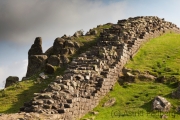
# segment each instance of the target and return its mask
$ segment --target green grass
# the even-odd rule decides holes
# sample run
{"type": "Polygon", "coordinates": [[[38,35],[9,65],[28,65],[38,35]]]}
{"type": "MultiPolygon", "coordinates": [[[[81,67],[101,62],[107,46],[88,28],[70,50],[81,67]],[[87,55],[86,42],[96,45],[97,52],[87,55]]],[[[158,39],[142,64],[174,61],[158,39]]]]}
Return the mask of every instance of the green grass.
{"type": "Polygon", "coordinates": [[[92,35],[82,36],[75,38],[75,42],[76,40],[79,44],[80,43],[81,46],[77,52],[76,50],[76,53],[70,56],[69,56],[72,61],[72,58],[76,57],[80,54],[86,51],[92,47],[92,46],[96,45],[97,41],[99,38],[100,32],[102,32],[102,30],[106,28],[110,28],[112,26],[110,25],[104,24],[106,25],[99,26],[101,27],[93,28],[93,30],[97,30],[97,35],[92,35]]]}
{"type": "Polygon", "coordinates": [[[49,78],[44,80],[37,80],[38,76],[39,73],[35,75],[30,78],[28,79],[30,80],[21,81],[17,83],[2,90],[0,90],[0,113],[15,113],[19,111],[20,107],[22,107],[24,103],[30,101],[33,97],[33,93],[41,92],[41,90],[45,89],[51,81],[52,82],[55,78],[55,76],[60,75],[62,75],[65,68],[56,68],[56,73],[55,71],[54,75],[49,75],[49,78]]]}
{"type": "Polygon", "coordinates": [[[143,46],[142,47],[140,51],[139,51],[133,59],[133,60],[129,62],[126,66],[127,68],[131,68],[135,70],[140,70],[141,72],[148,71],[153,74],[157,76],[175,76],[179,77],[180,75],[180,35],[178,34],[173,33],[169,33],[156,38],[155,38],[151,40],[143,46]]]}
{"type": "Polygon", "coordinates": [[[143,82],[141,81],[137,83],[133,83],[121,86],[118,82],[115,85],[113,91],[109,92],[101,101],[97,107],[93,110],[99,112],[99,115],[94,115],[90,113],[83,117],[82,119],[87,118],[92,118],[95,116],[95,120],[121,120],[119,119],[128,120],[132,120],[136,119],[141,120],[151,120],[160,119],[161,116],[156,114],[152,112],[151,106],[153,98],[158,95],[165,97],[169,101],[172,103],[173,107],[172,106],[172,111],[170,112],[171,116],[169,114],[168,116],[168,120],[174,120],[174,114],[176,119],[180,119],[180,115],[179,115],[175,112],[175,108],[180,104],[180,101],[173,99],[170,97],[170,93],[175,89],[174,84],[170,84],[168,85],[160,83],[147,82],[143,82]],[[116,99],[116,103],[113,106],[109,107],[102,107],[102,105],[109,99],[113,97],[117,98],[116,99]]]}
{"type": "MultiPolygon", "coordinates": [[[[142,120],[149,120],[162,119],[161,116],[163,113],[159,113],[155,111],[152,111],[152,99],[158,95],[165,97],[172,104],[172,108],[169,113],[165,113],[168,117],[168,120],[176,120],[180,119],[180,114],[176,112],[176,107],[180,104],[180,100],[171,98],[171,93],[178,87],[178,82],[162,83],[156,83],[153,81],[144,81],[136,80],[135,83],[124,83],[123,85],[117,82],[114,87],[113,91],[109,92],[100,102],[99,105],[92,111],[97,111],[100,113],[97,115],[93,115],[91,112],[85,115],[82,119],[87,118],[95,118],[95,120],[135,120],[133,119],[142,120]],[[113,106],[109,107],[102,107],[102,105],[112,97],[115,97],[117,101],[113,106]]],[[[179,72],[180,64],[180,34],[171,33],[167,33],[157,38],[151,40],[142,46],[141,48],[132,60],[127,63],[126,67],[134,70],[138,70],[142,72],[148,71],[152,74],[157,76],[161,76],[170,77],[175,76],[178,80],[180,77],[180,70],[179,72]]]]}

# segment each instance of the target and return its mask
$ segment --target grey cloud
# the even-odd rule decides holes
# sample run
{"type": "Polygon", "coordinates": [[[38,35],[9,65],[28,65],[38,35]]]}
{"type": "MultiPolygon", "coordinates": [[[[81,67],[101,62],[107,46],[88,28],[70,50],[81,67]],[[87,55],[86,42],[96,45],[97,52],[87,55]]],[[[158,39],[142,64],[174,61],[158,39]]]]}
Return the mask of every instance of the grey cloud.
{"type": "Polygon", "coordinates": [[[91,27],[101,23],[105,23],[113,21],[116,17],[116,23],[118,17],[123,17],[124,14],[122,12],[125,8],[126,2],[117,2],[109,4],[105,4],[101,1],[89,0],[0,0],[0,41],[7,40],[12,41],[19,44],[23,44],[28,43],[33,41],[35,37],[40,36],[46,40],[53,40],[57,37],[61,36],[64,34],[68,34],[72,35],[76,31],[82,29],[86,31],[91,28],[91,27]]]}
{"type": "Polygon", "coordinates": [[[99,24],[103,24],[109,22],[114,22],[116,23],[118,19],[124,18],[124,13],[126,6],[126,2],[109,2],[108,4],[104,4],[104,0],[0,0],[0,57],[1,55],[0,64],[0,88],[4,86],[3,82],[8,76],[12,75],[16,75],[21,78],[26,72],[27,62],[24,68],[22,64],[23,63],[20,59],[26,59],[28,50],[34,41],[35,37],[40,36],[43,40],[43,51],[46,51],[49,47],[53,45],[53,42],[56,37],[60,37],[64,34],[71,35],[76,31],[82,29],[86,31],[93,27],[99,24]],[[17,64],[13,64],[14,61],[21,61],[21,62],[17,64]]]}

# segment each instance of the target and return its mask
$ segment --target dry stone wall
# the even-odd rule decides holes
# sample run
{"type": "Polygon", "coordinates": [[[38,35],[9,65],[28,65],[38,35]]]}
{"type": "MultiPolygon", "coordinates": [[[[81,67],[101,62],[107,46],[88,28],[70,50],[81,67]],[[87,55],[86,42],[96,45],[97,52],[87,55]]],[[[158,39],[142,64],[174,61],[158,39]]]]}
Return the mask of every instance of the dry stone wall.
{"type": "MultiPolygon", "coordinates": [[[[110,29],[104,29],[100,36],[96,46],[94,46],[88,51],[79,55],[78,57],[74,58],[70,64],[62,77],[58,76],[56,78],[42,93],[35,93],[33,99],[29,102],[24,104],[24,107],[21,108],[21,111],[30,112],[34,112],[52,114],[58,114],[60,119],[69,120],[76,119],[81,117],[90,111],[97,106],[101,98],[107,94],[111,90],[118,78],[118,76],[126,62],[134,56],[142,44],[152,38],[159,36],[164,33],[168,31],[180,32],[176,25],[154,16],[149,16],[147,17],[139,17],[131,18],[124,20],[119,20],[117,24],[113,24],[110,29]]],[[[55,60],[54,56],[52,56],[55,60]]]]}

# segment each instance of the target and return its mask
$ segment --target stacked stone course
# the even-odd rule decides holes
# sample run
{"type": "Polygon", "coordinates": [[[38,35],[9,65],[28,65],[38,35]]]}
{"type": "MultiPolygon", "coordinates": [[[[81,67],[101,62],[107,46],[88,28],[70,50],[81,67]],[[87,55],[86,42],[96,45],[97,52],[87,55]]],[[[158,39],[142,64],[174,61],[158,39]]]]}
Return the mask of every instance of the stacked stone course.
{"type": "Polygon", "coordinates": [[[142,44],[152,38],[159,36],[164,33],[170,31],[176,32],[180,32],[179,28],[175,25],[171,23],[157,17],[151,16],[145,17],[139,17],[131,18],[124,20],[119,20],[117,24],[113,24],[110,29],[104,29],[100,36],[96,46],[94,46],[88,51],[79,55],[78,57],[73,59],[71,63],[69,64],[67,69],[62,77],[58,76],[56,78],[42,93],[36,93],[33,99],[29,102],[24,104],[24,107],[21,108],[21,111],[30,112],[34,112],[52,114],[58,114],[60,119],[69,120],[80,118],[97,106],[102,97],[103,97],[111,90],[118,78],[118,76],[122,69],[125,64],[135,55],[142,44]]]}

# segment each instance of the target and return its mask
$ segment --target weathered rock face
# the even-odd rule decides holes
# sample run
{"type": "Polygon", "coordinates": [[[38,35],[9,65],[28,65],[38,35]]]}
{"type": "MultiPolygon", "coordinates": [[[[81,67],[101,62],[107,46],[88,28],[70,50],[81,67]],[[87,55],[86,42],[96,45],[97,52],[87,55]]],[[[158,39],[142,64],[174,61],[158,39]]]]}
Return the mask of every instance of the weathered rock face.
{"type": "Polygon", "coordinates": [[[54,66],[59,66],[61,62],[59,57],[56,55],[51,55],[48,59],[48,63],[54,66]]]}
{"type": "MultiPolygon", "coordinates": [[[[90,111],[97,106],[101,98],[108,93],[115,83],[118,78],[118,76],[124,66],[136,53],[142,44],[150,39],[158,36],[169,30],[179,32],[179,30],[174,24],[165,21],[157,17],[136,17],[134,18],[130,18],[126,20],[119,20],[117,24],[113,24],[110,29],[104,29],[99,38],[97,44],[89,50],[75,58],[72,61],[69,65],[62,78],[58,77],[45,89],[41,93],[35,94],[33,99],[29,102],[24,104],[20,111],[33,112],[53,114],[61,113],[61,119],[68,119],[72,120],[81,117],[90,111]]],[[[64,46],[66,40],[58,38],[55,42],[53,48],[56,51],[56,55],[60,56],[61,61],[62,57],[65,64],[68,60],[64,53],[67,52],[64,48],[59,48],[64,46]],[[63,54],[61,53],[63,49],[63,54]]],[[[167,101],[161,100],[162,103],[166,103],[167,101]]],[[[165,110],[168,110],[168,107],[165,107],[165,110]]]]}
{"type": "Polygon", "coordinates": [[[153,103],[153,110],[160,110],[158,111],[166,112],[170,111],[171,105],[171,103],[166,100],[166,99],[160,96],[158,96],[154,98],[153,103]]]}
{"type": "Polygon", "coordinates": [[[29,59],[28,68],[27,72],[26,77],[29,77],[33,75],[43,69],[44,69],[44,68],[46,64],[47,56],[45,55],[31,55],[29,59]]]}
{"type": "Polygon", "coordinates": [[[62,38],[56,38],[53,45],[53,54],[58,55],[69,55],[67,54],[71,55],[69,54],[74,54],[75,51],[79,48],[80,48],[80,46],[77,42],[69,40],[66,40],[62,38]]]}
{"type": "Polygon", "coordinates": [[[51,74],[55,72],[55,68],[50,64],[48,64],[47,62],[46,67],[45,69],[47,73],[51,74]]]}
{"type": "Polygon", "coordinates": [[[34,42],[34,44],[33,44],[28,52],[28,57],[30,57],[32,55],[42,55],[43,51],[42,50],[42,41],[41,37],[37,37],[34,42]]]}
{"type": "Polygon", "coordinates": [[[62,49],[65,47],[65,40],[62,38],[56,38],[53,45],[53,53],[56,54],[61,54],[62,49]]]}
{"type": "MultiPolygon", "coordinates": [[[[49,69],[45,71],[49,73],[50,64],[51,66],[52,64],[51,69],[53,65],[54,66],[60,67],[67,66],[67,62],[68,64],[70,60],[68,60],[70,59],[66,56],[74,54],[80,47],[80,45],[78,42],[70,40],[71,37],[64,36],[60,38],[59,37],[55,39],[53,46],[48,49],[44,54],[42,51],[42,39],[39,37],[36,38],[33,45],[31,47],[28,53],[28,67],[26,75],[26,77],[29,77],[42,70],[43,68],[47,68],[49,69]],[[49,65],[46,65],[47,62],[49,65]]],[[[51,70],[50,74],[52,72],[51,70]]],[[[25,77],[24,79],[26,79],[25,77]]]]}
{"type": "Polygon", "coordinates": [[[15,83],[19,82],[19,78],[15,76],[10,76],[6,79],[5,88],[10,86],[14,84],[15,83]]]}
{"type": "Polygon", "coordinates": [[[43,54],[42,45],[42,41],[41,37],[37,37],[34,42],[34,43],[31,47],[28,52],[28,65],[27,70],[26,77],[30,77],[31,76],[35,73],[39,71],[41,69],[38,67],[42,66],[40,61],[36,60],[39,58],[33,55],[41,55],[43,54]],[[38,63],[35,62],[38,61],[38,63]]]}

